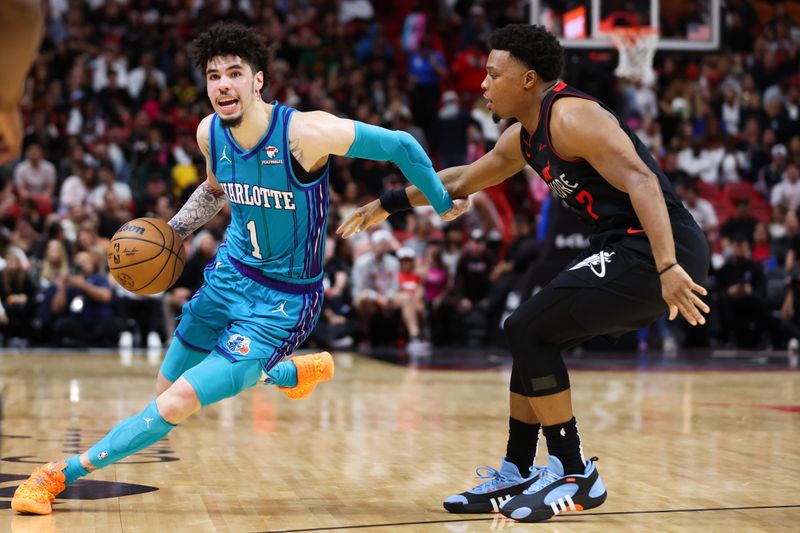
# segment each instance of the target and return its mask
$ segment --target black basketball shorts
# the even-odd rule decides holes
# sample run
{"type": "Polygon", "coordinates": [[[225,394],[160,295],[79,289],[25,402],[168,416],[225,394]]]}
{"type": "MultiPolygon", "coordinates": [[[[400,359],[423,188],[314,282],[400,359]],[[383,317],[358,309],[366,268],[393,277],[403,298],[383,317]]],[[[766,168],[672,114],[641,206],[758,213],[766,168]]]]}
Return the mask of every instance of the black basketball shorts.
{"type": "MultiPolygon", "coordinates": [[[[647,237],[643,234],[634,234],[608,244],[599,249],[587,249],[539,292],[519,306],[514,315],[520,314],[529,326],[527,330],[536,337],[536,341],[556,345],[563,350],[577,345],[597,336],[616,338],[626,333],[640,329],[652,323],[667,311],[667,306],[662,297],[660,279],[655,266],[647,237]]],[[[678,261],[696,283],[702,284],[706,282],[709,265],[709,249],[705,235],[693,221],[681,221],[672,223],[678,261]]]]}

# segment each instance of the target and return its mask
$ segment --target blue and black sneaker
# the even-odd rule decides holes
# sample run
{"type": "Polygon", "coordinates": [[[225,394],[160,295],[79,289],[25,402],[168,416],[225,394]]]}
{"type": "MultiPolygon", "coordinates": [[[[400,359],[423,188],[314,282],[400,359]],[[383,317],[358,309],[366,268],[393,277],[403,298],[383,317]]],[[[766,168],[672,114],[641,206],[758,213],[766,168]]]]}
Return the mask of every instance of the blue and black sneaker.
{"type": "Polygon", "coordinates": [[[488,466],[482,466],[475,470],[478,478],[487,480],[470,490],[457,495],[450,496],[443,503],[445,509],[453,513],[483,513],[498,512],[502,503],[521,493],[536,480],[539,467],[532,466],[529,478],[522,478],[516,465],[507,461],[503,457],[500,472],[488,466]]]}
{"type": "Polygon", "coordinates": [[[583,475],[564,475],[563,465],[558,458],[550,455],[548,467],[539,468],[538,479],[520,494],[507,501],[501,506],[500,511],[504,516],[523,522],[536,522],[543,521],[564,512],[586,510],[600,506],[606,499],[607,491],[594,464],[596,456],[587,461],[583,475]]]}

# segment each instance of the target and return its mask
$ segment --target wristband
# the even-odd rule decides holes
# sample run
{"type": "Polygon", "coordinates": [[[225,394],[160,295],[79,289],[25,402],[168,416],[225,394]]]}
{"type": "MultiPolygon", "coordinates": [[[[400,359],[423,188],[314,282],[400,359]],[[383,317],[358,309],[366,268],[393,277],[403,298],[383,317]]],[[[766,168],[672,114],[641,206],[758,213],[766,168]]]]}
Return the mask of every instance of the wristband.
{"type": "Polygon", "coordinates": [[[412,206],[405,188],[400,188],[387,191],[382,194],[380,198],[381,207],[390,214],[398,212],[412,209],[412,206]]]}
{"type": "Polygon", "coordinates": [[[678,265],[678,263],[676,262],[674,262],[664,268],[662,270],[658,271],[658,275],[660,276],[667,271],[674,267],[678,265]]]}

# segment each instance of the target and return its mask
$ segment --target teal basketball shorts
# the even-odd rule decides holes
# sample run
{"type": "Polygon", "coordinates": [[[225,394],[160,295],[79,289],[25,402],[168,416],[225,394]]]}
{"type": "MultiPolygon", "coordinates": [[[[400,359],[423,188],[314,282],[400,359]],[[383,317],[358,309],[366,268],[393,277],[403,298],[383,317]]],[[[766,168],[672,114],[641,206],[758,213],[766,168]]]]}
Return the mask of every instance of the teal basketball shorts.
{"type": "Polygon", "coordinates": [[[211,352],[232,362],[259,360],[263,371],[267,371],[284,358],[289,356],[307,338],[317,322],[323,302],[323,289],[321,280],[305,284],[288,283],[268,277],[261,271],[244,264],[229,256],[227,247],[224,242],[220,247],[215,258],[205,269],[203,285],[183,307],[174,338],[195,354],[172,357],[173,349],[169,350],[161,369],[163,375],[173,382],[194,364],[187,364],[187,357],[195,358],[194,365],[211,352]]]}

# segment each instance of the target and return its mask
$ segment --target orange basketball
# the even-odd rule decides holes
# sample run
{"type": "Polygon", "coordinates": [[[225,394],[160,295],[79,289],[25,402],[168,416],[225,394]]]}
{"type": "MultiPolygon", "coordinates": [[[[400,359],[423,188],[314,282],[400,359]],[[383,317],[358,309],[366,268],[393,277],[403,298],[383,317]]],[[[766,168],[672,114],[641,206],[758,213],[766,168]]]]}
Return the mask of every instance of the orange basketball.
{"type": "Polygon", "coordinates": [[[137,218],[123,225],[113,236],[110,243],[107,258],[109,269],[116,280],[122,287],[131,292],[144,295],[156,294],[170,288],[182,273],[185,263],[185,254],[182,237],[168,224],[159,218],[137,218]]]}

